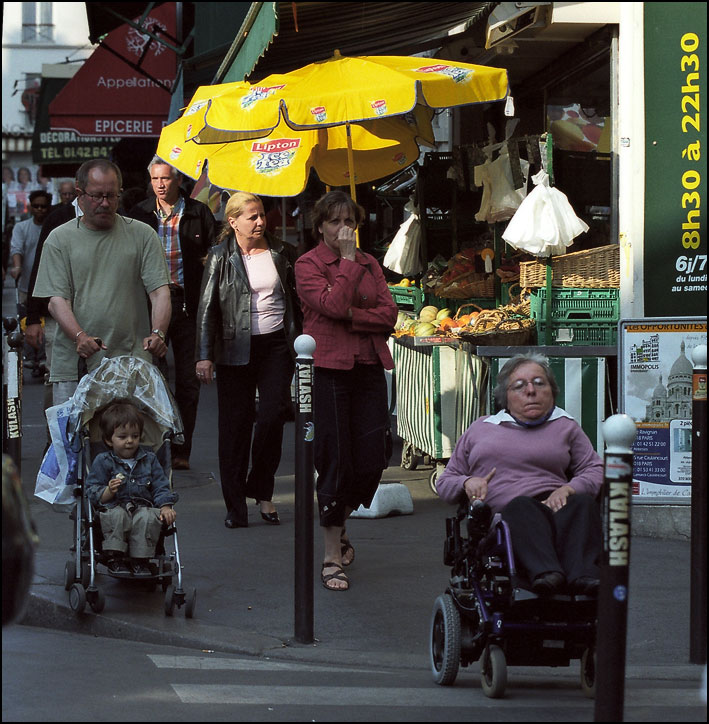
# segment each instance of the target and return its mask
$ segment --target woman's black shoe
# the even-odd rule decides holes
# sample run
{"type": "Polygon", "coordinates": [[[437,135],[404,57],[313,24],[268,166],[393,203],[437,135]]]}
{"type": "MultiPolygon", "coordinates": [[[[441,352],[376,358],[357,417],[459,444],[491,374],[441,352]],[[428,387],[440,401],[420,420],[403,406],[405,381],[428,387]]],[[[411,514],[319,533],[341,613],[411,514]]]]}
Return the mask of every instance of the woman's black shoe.
{"type": "Polygon", "coordinates": [[[536,593],[542,594],[547,593],[552,593],[562,586],[565,581],[564,575],[559,572],[552,571],[541,574],[534,579],[532,586],[532,590],[536,593]]]}
{"type": "Polygon", "coordinates": [[[261,516],[264,521],[274,525],[279,525],[280,523],[279,517],[277,511],[274,511],[270,513],[265,513],[261,512],[261,516]]]}
{"type": "Polygon", "coordinates": [[[224,523],[226,527],[230,529],[239,528],[243,528],[248,527],[248,523],[239,522],[234,515],[230,513],[225,519],[224,523]]]}

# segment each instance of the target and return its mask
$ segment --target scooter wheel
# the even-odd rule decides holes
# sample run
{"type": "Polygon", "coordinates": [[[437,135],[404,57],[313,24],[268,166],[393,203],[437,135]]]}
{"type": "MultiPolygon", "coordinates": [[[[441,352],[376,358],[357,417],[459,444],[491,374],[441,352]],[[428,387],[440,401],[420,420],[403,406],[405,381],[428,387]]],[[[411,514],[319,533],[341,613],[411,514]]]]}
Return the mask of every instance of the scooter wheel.
{"type": "Polygon", "coordinates": [[[430,641],[430,658],[432,674],[435,683],[445,686],[453,684],[456,678],[459,668],[461,652],[461,624],[459,612],[449,594],[443,594],[436,599],[431,618],[430,641]]]}
{"type": "Polygon", "coordinates": [[[495,645],[489,645],[484,650],[481,662],[481,683],[484,693],[490,698],[501,698],[506,688],[507,680],[507,669],[505,656],[503,650],[495,645]]]}

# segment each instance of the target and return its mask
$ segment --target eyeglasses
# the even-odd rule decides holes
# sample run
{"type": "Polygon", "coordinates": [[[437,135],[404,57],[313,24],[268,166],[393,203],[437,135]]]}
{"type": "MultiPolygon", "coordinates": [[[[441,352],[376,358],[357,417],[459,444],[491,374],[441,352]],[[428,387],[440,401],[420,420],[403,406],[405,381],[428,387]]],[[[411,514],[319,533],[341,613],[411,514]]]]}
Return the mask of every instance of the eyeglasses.
{"type": "Polygon", "coordinates": [[[507,389],[517,392],[524,391],[531,382],[535,389],[541,389],[547,387],[549,384],[545,378],[541,377],[536,377],[531,380],[517,380],[510,385],[507,389]]]}
{"type": "Polygon", "coordinates": [[[82,194],[89,197],[93,203],[98,204],[102,203],[105,200],[109,202],[109,204],[117,202],[121,195],[121,193],[96,194],[90,193],[84,190],[80,190],[82,194]]]}

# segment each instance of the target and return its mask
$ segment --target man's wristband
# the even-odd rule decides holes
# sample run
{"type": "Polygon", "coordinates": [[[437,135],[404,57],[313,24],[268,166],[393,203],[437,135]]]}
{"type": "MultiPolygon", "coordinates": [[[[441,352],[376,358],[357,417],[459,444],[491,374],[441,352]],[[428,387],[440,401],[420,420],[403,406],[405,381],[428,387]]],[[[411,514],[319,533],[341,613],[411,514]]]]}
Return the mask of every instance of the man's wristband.
{"type": "Polygon", "coordinates": [[[151,334],[157,335],[161,340],[162,342],[166,342],[166,337],[165,333],[161,331],[162,330],[156,328],[151,330],[151,334]]]}
{"type": "Polygon", "coordinates": [[[75,337],[75,341],[79,341],[78,340],[79,336],[86,333],[85,332],[84,330],[78,330],[80,331],[76,333],[75,337]]]}

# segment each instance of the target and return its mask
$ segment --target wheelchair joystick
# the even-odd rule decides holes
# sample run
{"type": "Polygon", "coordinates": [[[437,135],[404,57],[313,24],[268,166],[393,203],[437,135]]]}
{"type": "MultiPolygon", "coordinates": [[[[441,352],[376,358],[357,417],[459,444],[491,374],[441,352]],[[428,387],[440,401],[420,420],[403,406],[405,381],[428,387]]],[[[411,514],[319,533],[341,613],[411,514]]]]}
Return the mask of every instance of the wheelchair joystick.
{"type": "Polygon", "coordinates": [[[483,501],[479,499],[475,499],[468,505],[468,517],[467,526],[469,538],[479,541],[486,535],[489,529],[492,517],[492,512],[489,506],[483,501]]]}

